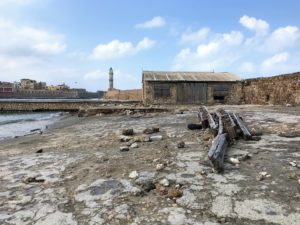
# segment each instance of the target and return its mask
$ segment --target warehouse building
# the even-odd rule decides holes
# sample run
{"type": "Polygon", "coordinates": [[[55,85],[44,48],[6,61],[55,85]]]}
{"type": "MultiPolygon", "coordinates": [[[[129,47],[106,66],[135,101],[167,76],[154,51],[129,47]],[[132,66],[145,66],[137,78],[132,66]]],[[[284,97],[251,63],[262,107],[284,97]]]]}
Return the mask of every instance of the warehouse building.
{"type": "MultiPolygon", "coordinates": [[[[232,101],[231,96],[232,89],[236,88],[235,84],[241,80],[241,78],[233,74],[225,72],[218,73],[214,72],[173,72],[151,71],[143,71],[142,77],[143,87],[143,99],[145,104],[203,104],[226,103],[232,101]]],[[[236,90],[234,90],[235,94],[236,90]]]]}

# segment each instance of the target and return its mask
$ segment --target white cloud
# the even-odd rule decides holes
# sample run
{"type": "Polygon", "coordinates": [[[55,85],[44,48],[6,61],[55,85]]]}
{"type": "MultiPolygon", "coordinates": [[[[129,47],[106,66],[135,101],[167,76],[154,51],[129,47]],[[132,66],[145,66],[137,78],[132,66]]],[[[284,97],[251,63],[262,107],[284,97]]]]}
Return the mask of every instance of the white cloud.
{"type": "Polygon", "coordinates": [[[33,2],[37,0],[1,0],[0,3],[0,7],[16,6],[21,6],[33,3],[33,2]]]}
{"type": "Polygon", "coordinates": [[[210,30],[209,28],[205,27],[204,27],[195,32],[186,32],[181,35],[181,42],[184,43],[198,43],[203,41],[208,37],[210,30]]]}
{"type": "Polygon", "coordinates": [[[148,49],[154,46],[156,42],[146,37],[144,39],[137,43],[136,47],[130,42],[122,42],[118,40],[114,40],[106,44],[100,44],[95,48],[90,56],[91,59],[100,60],[119,58],[131,55],[134,55],[141,51],[148,49]]]}
{"type": "Polygon", "coordinates": [[[67,45],[56,42],[57,43],[41,43],[37,44],[33,47],[37,52],[45,54],[58,54],[64,52],[66,48],[66,46],[67,45]]]}
{"type": "Polygon", "coordinates": [[[138,28],[148,29],[151,28],[157,28],[164,27],[166,24],[166,22],[164,18],[159,16],[155,17],[150,20],[136,25],[135,27],[138,28]]]}
{"type": "Polygon", "coordinates": [[[295,45],[299,39],[300,37],[300,33],[298,27],[294,26],[288,26],[284,27],[281,27],[273,31],[270,36],[266,39],[264,46],[262,46],[262,50],[273,51],[279,51],[295,45]]]}
{"type": "Polygon", "coordinates": [[[254,34],[250,34],[247,38],[241,31],[234,31],[222,33],[215,33],[209,28],[205,27],[195,32],[189,31],[189,34],[195,34],[190,36],[186,36],[187,32],[182,33],[180,40],[182,43],[183,37],[190,42],[185,42],[186,46],[178,52],[174,60],[171,68],[179,70],[228,71],[239,73],[243,76],[248,76],[260,74],[284,73],[299,70],[300,66],[298,63],[300,56],[300,32],[298,27],[289,25],[271,30],[269,25],[266,21],[245,15],[241,17],[239,22],[248,29],[254,31],[254,34]],[[209,35],[198,36],[199,31],[209,31],[209,35]],[[195,48],[196,36],[200,40],[195,48]],[[288,53],[289,48],[292,48],[293,54],[288,53]]]}
{"type": "Polygon", "coordinates": [[[275,54],[275,55],[269,58],[264,60],[262,63],[262,69],[265,71],[273,70],[275,66],[277,66],[283,63],[287,62],[290,56],[287,52],[283,52],[281,53],[275,54]]]}
{"type": "Polygon", "coordinates": [[[260,35],[264,35],[268,33],[269,28],[269,24],[265,21],[260,19],[257,19],[253,17],[250,17],[246,15],[244,15],[244,16],[240,18],[239,22],[245,27],[250,30],[256,32],[256,34],[260,35]]]}

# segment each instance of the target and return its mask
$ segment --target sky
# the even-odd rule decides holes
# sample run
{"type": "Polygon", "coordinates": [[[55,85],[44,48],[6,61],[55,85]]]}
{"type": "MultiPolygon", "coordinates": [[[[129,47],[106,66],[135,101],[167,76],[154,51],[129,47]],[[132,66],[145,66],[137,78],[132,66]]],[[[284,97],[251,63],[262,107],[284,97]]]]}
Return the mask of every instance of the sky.
{"type": "Polygon", "coordinates": [[[174,71],[199,71],[230,72],[238,75],[243,79],[255,77],[267,76],[300,71],[300,1],[295,0],[161,0],[27,0],[0,0],[0,81],[7,81],[12,82],[24,78],[28,78],[46,82],[54,85],[64,83],[73,88],[85,88],[91,91],[108,89],[108,71],[111,66],[114,70],[114,87],[118,89],[130,89],[141,88],[142,70],[174,71]]]}

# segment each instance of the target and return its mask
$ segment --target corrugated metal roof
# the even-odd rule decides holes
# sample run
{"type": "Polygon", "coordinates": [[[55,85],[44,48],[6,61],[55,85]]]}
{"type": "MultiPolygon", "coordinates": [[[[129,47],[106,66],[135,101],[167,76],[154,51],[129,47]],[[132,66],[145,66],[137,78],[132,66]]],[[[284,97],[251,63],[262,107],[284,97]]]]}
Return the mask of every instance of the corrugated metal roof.
{"type": "Polygon", "coordinates": [[[148,81],[208,81],[237,81],[241,80],[241,78],[234,74],[226,72],[179,72],[159,71],[143,71],[143,80],[148,81]]]}

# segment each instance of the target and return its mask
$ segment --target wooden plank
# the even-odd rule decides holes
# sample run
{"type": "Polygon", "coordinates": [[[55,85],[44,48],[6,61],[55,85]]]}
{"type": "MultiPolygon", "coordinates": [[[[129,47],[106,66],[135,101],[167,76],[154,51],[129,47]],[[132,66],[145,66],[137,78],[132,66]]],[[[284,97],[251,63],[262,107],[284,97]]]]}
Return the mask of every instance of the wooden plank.
{"type": "Polygon", "coordinates": [[[232,114],[234,118],[237,122],[238,126],[241,130],[243,134],[244,139],[247,140],[251,139],[252,137],[252,136],[248,128],[244,122],[244,121],[241,120],[239,116],[235,113],[232,114]]]}
{"type": "Polygon", "coordinates": [[[224,109],[221,108],[217,110],[217,113],[218,117],[221,117],[223,126],[224,126],[224,132],[228,133],[228,136],[231,141],[232,141],[237,137],[236,130],[235,131],[236,126],[233,120],[230,116],[224,109]]]}
{"type": "Polygon", "coordinates": [[[212,145],[209,151],[208,156],[209,159],[214,169],[219,172],[223,170],[224,162],[224,158],[227,148],[228,144],[227,139],[227,135],[225,132],[224,134],[220,134],[216,136],[213,140],[212,145]]]}

